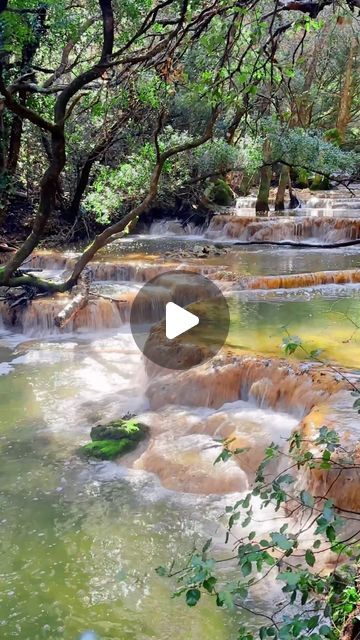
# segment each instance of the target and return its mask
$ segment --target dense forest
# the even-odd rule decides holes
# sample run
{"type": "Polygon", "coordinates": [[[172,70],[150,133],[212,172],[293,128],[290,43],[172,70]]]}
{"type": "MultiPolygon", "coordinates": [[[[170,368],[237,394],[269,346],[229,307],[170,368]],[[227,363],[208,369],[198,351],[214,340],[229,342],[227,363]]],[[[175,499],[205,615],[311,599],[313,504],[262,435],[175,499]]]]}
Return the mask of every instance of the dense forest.
{"type": "Polygon", "coordinates": [[[0,622],[6,639],[101,640],[123,639],[266,640],[356,640],[360,633],[360,508],[359,425],[360,403],[360,0],[0,0],[0,449],[3,457],[0,532],[4,547],[4,568],[0,576],[0,622]],[[225,340],[219,339],[218,317],[210,304],[216,356],[205,339],[190,343],[164,338],[161,329],[168,300],[202,316],[201,284],[190,283],[188,273],[215,282],[213,297],[229,316],[225,340]],[[133,324],[151,321],[144,359],[138,348],[133,324]]]}
{"type": "MultiPolygon", "coordinates": [[[[356,3],[352,2],[336,11],[326,2],[269,3],[192,3],[166,2],[157,4],[129,2],[118,5],[106,2],[74,7],[55,4],[5,7],[1,20],[2,55],[1,160],[1,206],[3,225],[32,229],[25,242],[11,258],[1,273],[3,284],[26,284],[16,272],[49,230],[70,241],[87,231],[95,236],[61,290],[71,288],[96,252],[157,202],[172,208],[207,198],[226,204],[231,197],[227,184],[245,194],[260,171],[256,212],[267,212],[270,186],[274,168],[278,179],[276,210],[284,209],[284,194],[293,179],[299,185],[326,186],[331,176],[338,180],[355,176],[359,165],[357,153],[358,79],[356,60],[358,45],[356,3]],[[15,207],[26,210],[28,215],[19,221],[15,207]]],[[[43,290],[52,286],[33,279],[30,283],[43,290]]]]}

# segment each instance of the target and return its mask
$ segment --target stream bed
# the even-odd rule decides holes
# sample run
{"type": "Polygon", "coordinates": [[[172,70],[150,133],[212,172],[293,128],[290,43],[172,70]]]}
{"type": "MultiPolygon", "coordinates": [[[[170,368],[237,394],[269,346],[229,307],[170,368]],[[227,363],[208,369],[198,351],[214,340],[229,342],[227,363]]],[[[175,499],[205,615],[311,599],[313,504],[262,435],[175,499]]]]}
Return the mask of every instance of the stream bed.
{"type": "MultiPolygon", "coordinates": [[[[221,555],[224,538],[224,506],[236,498],[236,488],[243,489],[235,469],[229,467],[215,486],[215,493],[204,494],[192,466],[209,475],[214,461],[203,455],[202,447],[209,435],[193,437],[195,423],[217,421],[217,410],[201,407],[195,409],[176,405],[154,412],[149,411],[149,402],[145,394],[147,382],[143,361],[132,339],[128,322],[103,322],[95,307],[92,311],[93,324],[62,333],[53,330],[40,307],[27,318],[28,326],[0,326],[0,534],[1,556],[0,579],[0,638],[23,640],[78,640],[83,632],[92,629],[100,640],[209,640],[235,640],[242,614],[217,609],[209,598],[190,610],[180,598],[170,599],[175,584],[156,575],[155,567],[173,560],[184,561],[195,543],[213,537],[221,555]],[[143,416],[154,430],[166,471],[161,482],[157,473],[133,465],[131,455],[121,463],[87,463],[77,456],[77,448],[89,439],[90,426],[119,417],[129,411],[143,416]],[[181,491],[173,490],[185,467],[187,472],[181,491]],[[173,444],[169,422],[180,438],[181,446],[173,444]]],[[[235,289],[228,295],[231,319],[228,347],[282,358],[281,342],[285,332],[301,336],[309,349],[321,347],[326,358],[358,374],[360,357],[360,285],[330,285],[308,289],[243,291],[235,289]]],[[[260,276],[358,268],[360,249],[332,251],[238,248],[218,258],[221,266],[243,275],[260,276]]],[[[164,262],[163,254],[180,246],[191,247],[199,238],[166,238],[167,246],[156,237],[141,237],[116,243],[105,251],[101,260],[116,263],[124,260],[153,267],[164,262]]],[[[299,419],[286,413],[274,412],[243,401],[219,409],[233,423],[244,424],[249,436],[270,430],[274,439],[287,437],[299,419]]],[[[273,596],[265,585],[257,594],[262,609],[272,606],[273,596]]],[[[139,286],[139,282],[115,281],[107,286],[139,286]]],[[[53,273],[55,267],[48,258],[47,268],[53,273]]]]}

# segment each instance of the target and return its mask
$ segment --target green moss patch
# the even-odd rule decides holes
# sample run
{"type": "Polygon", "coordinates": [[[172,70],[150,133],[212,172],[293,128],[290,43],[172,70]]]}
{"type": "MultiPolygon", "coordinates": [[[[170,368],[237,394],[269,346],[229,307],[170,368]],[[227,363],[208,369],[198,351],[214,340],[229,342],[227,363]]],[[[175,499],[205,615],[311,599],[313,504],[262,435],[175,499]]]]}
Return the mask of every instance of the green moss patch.
{"type": "Polygon", "coordinates": [[[310,186],[310,190],[327,190],[331,189],[331,184],[329,178],[326,176],[322,176],[318,174],[316,174],[310,186]]]}
{"type": "Polygon", "coordinates": [[[116,420],[104,425],[97,425],[91,429],[91,437],[92,441],[80,448],[79,453],[84,456],[103,460],[112,460],[121,455],[135,448],[139,442],[148,436],[148,427],[138,422],[133,418],[116,420]]]}
{"type": "Polygon", "coordinates": [[[205,191],[205,195],[214,203],[221,206],[232,206],[235,202],[233,193],[229,185],[223,180],[219,179],[210,185],[205,191]]]}
{"type": "Polygon", "coordinates": [[[105,425],[98,425],[92,428],[91,433],[91,438],[93,441],[104,440],[118,440],[127,439],[138,442],[144,438],[148,430],[146,426],[138,422],[134,418],[126,420],[121,420],[113,421],[105,425]]]}

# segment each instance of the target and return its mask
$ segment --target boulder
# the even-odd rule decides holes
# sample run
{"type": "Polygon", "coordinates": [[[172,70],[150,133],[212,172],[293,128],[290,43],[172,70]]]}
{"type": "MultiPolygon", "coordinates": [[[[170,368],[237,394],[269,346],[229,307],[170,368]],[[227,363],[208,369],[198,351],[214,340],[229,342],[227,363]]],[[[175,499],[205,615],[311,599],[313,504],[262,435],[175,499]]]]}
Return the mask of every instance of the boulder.
{"type": "Polygon", "coordinates": [[[92,428],[90,433],[92,441],[82,447],[79,452],[87,457],[92,457],[104,460],[111,460],[126,452],[134,449],[141,440],[145,439],[148,434],[148,427],[138,422],[133,418],[116,420],[104,425],[98,425],[92,428]]]}
{"type": "Polygon", "coordinates": [[[206,189],[205,194],[211,202],[220,206],[233,206],[235,203],[235,199],[234,194],[230,186],[223,180],[219,179],[214,182],[206,189]]]}
{"type": "Polygon", "coordinates": [[[97,425],[91,429],[91,438],[93,441],[112,440],[117,440],[127,439],[136,442],[141,441],[147,434],[148,428],[132,418],[127,420],[122,419],[115,421],[113,421],[105,425],[97,425]]]}

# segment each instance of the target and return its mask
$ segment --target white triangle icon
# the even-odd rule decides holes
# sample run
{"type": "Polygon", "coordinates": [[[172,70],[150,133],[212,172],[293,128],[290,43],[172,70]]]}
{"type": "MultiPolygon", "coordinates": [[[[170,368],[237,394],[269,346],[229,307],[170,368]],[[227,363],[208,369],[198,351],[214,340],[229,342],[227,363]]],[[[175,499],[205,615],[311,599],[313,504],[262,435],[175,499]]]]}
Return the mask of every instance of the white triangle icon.
{"type": "Polygon", "coordinates": [[[166,338],[171,340],[188,331],[199,324],[199,319],[196,315],[191,313],[173,302],[166,303],[166,338]]]}

